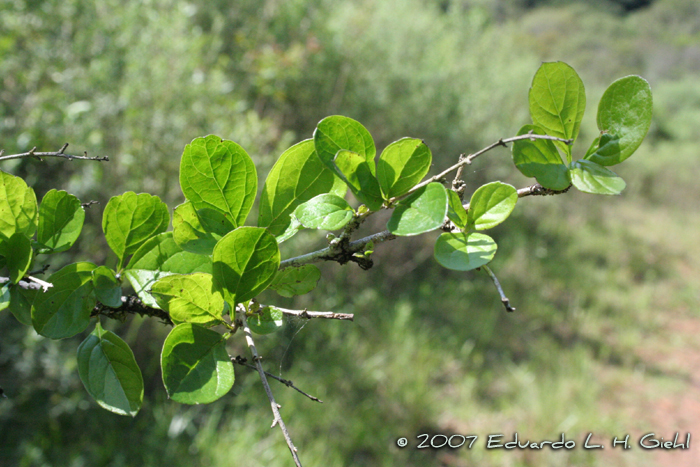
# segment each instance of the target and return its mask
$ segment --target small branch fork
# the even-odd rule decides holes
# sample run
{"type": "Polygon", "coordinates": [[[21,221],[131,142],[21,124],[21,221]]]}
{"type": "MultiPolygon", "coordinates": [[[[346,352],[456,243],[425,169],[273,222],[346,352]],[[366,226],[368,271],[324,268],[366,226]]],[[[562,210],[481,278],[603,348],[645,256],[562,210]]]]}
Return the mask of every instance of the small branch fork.
{"type": "Polygon", "coordinates": [[[59,151],[53,152],[37,152],[35,146],[29,151],[25,153],[7,155],[3,155],[5,150],[0,150],[0,161],[29,157],[33,157],[43,161],[42,157],[53,157],[64,158],[70,160],[76,159],[83,160],[105,161],[109,161],[108,156],[92,157],[88,157],[86,150],[83,156],[79,155],[65,154],[65,151],[69,143],[65,143],[59,151]]]}
{"type": "MultiPolygon", "coordinates": [[[[312,396],[295,386],[291,380],[287,380],[276,376],[266,371],[264,372],[267,376],[276,380],[288,387],[294,389],[311,400],[317,402],[322,403],[324,402],[316,397],[312,396]]],[[[237,356],[235,357],[231,357],[231,361],[236,364],[250,368],[256,370],[256,366],[247,363],[247,359],[241,356],[237,356]]]]}
{"type": "Polygon", "coordinates": [[[258,353],[253,340],[251,331],[248,325],[246,317],[246,310],[242,310],[240,314],[240,318],[247,343],[252,355],[252,359],[259,374],[266,393],[271,405],[274,418],[271,428],[278,424],[283,434],[291,453],[297,467],[302,467],[297,453],[297,449],[294,445],[284,422],[280,414],[279,410],[281,406],[276,403],[261,363],[261,358],[258,353]]]}

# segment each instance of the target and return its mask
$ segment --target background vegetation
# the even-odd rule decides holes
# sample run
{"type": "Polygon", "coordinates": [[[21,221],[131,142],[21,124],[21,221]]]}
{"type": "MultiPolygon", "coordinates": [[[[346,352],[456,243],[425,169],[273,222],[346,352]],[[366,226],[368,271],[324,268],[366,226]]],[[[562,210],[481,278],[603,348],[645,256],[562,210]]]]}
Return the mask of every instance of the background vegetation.
{"type": "MultiPolygon", "coordinates": [[[[213,133],[238,142],[250,152],[263,175],[286,147],[309,136],[320,118],[338,113],[357,119],[372,132],[379,148],[402,136],[422,137],[433,151],[436,171],[460,155],[516,132],[527,120],[527,90],[540,61],[562,60],[574,66],[586,84],[589,104],[580,135],[583,141],[595,137],[595,103],[612,79],[636,73],[650,80],[655,100],[655,118],[646,143],[619,171],[629,184],[622,196],[611,198],[580,194],[522,200],[511,219],[493,232],[500,247],[493,266],[518,312],[507,315],[485,275],[444,270],[432,260],[432,234],[379,245],[373,269],[364,273],[354,266],[324,265],[320,287],[307,297],[274,300],[293,307],[356,313],[355,323],[291,321],[282,333],[258,339],[267,367],[325,401],[318,405],[283,387],[273,388],[306,465],[574,466],[663,464],[665,458],[638,451],[495,452],[482,449],[484,434],[517,432],[534,440],[553,439],[563,432],[579,443],[592,430],[601,441],[627,433],[690,430],[684,419],[654,419],[660,398],[686,395],[693,380],[682,364],[658,357],[699,348],[685,338],[698,321],[699,277],[697,153],[700,118],[700,6],[696,0],[439,0],[221,0],[187,3],[174,1],[0,0],[0,147],[9,154],[30,149],[56,150],[69,141],[73,150],[111,157],[108,163],[21,160],[5,162],[1,169],[25,177],[40,197],[54,186],[102,204],[90,208],[81,240],[52,269],[79,258],[113,264],[100,229],[101,210],[111,196],[131,190],[159,195],[171,208],[183,201],[176,175],[183,146],[195,137],[213,133]],[[397,449],[395,439],[425,432],[480,434],[479,445],[470,451],[397,449]]],[[[166,400],[157,359],[167,327],[141,319],[104,323],[129,342],[144,373],[147,400],[133,421],[101,410],[86,394],[77,375],[75,353],[81,338],[53,342],[39,337],[6,313],[0,313],[0,384],[10,398],[0,400],[0,458],[2,465],[35,466],[283,466],[291,462],[282,437],[270,428],[269,406],[256,375],[239,367],[232,395],[208,406],[186,407],[166,400]]],[[[473,163],[465,177],[470,188],[494,178],[521,187],[528,182],[514,170],[508,150],[499,150],[473,163]]],[[[303,236],[283,249],[284,257],[321,245],[319,237],[303,236]]]]}

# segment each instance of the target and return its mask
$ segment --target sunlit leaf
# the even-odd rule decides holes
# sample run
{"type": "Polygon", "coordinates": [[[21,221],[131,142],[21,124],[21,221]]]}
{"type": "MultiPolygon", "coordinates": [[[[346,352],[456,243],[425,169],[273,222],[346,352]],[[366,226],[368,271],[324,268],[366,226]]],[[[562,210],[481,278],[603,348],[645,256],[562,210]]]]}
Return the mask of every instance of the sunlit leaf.
{"type": "Polygon", "coordinates": [[[477,230],[483,230],[492,228],[506,220],[513,210],[517,202],[518,198],[517,190],[510,185],[499,182],[492,182],[482,186],[474,192],[471,198],[468,214],[468,223],[469,227],[477,230]]]}
{"type": "Polygon", "coordinates": [[[332,162],[335,172],[347,185],[360,202],[364,203],[370,210],[375,211],[380,209],[384,200],[377,180],[374,174],[375,170],[374,165],[374,160],[366,161],[363,156],[352,151],[340,149],[332,162]]]}
{"type": "Polygon", "coordinates": [[[247,227],[240,227],[225,236],[217,243],[213,253],[213,275],[216,288],[222,292],[225,300],[232,306],[254,297],[265,289],[272,281],[279,267],[280,255],[276,239],[265,228],[247,227]]]}
{"type": "Polygon", "coordinates": [[[334,194],[342,198],[347,193],[347,188],[344,182],[334,174],[332,170],[322,163],[315,151],[313,139],[308,139],[297,144],[286,150],[272,168],[265,182],[261,196],[258,226],[265,227],[275,236],[281,236],[290,224],[290,214],[301,204],[321,194],[327,193],[334,194]]]}
{"type": "Polygon", "coordinates": [[[258,334],[268,334],[277,331],[282,328],[284,324],[283,317],[283,312],[277,308],[272,306],[267,306],[248,317],[247,320],[249,327],[252,331],[258,334]]]}
{"type": "Polygon", "coordinates": [[[588,193],[597,194],[616,195],[621,193],[625,189],[626,184],[622,178],[610,170],[600,165],[588,160],[578,160],[572,165],[571,172],[572,183],[581,191],[588,193]]]}
{"type": "Polygon", "coordinates": [[[432,155],[430,150],[423,141],[413,138],[403,138],[392,143],[382,151],[377,166],[377,176],[383,195],[387,199],[403,195],[419,182],[428,173],[432,160],[432,155]]]}
{"type": "Polygon", "coordinates": [[[274,290],[279,294],[285,297],[289,297],[306,294],[315,288],[321,276],[320,270],[314,265],[307,264],[300,267],[290,267],[279,271],[270,285],[269,288],[274,290]]]}
{"type": "Polygon", "coordinates": [[[161,278],[153,284],[151,292],[162,309],[168,312],[173,322],[177,324],[185,322],[196,323],[205,326],[210,326],[221,323],[224,306],[224,300],[220,292],[213,289],[212,274],[196,273],[187,275],[176,274],[161,278]]]}
{"type": "Polygon", "coordinates": [[[343,228],[354,217],[354,211],[350,205],[344,199],[332,194],[323,194],[317,196],[306,202],[298,206],[294,213],[294,215],[304,227],[314,229],[335,230],[343,228]]]}
{"type": "Polygon", "coordinates": [[[88,393],[104,408],[117,414],[135,416],[140,409],[143,400],[144,388],[143,378],[132,351],[126,343],[114,333],[104,330],[98,321],[95,330],[79,345],[77,355],[79,375],[88,393]]]}
{"type": "Polygon", "coordinates": [[[448,198],[448,211],[447,216],[455,225],[461,229],[465,229],[467,227],[468,219],[468,215],[457,193],[452,190],[447,190],[448,198]]]}
{"type": "Polygon", "coordinates": [[[233,141],[223,140],[215,134],[195,139],[185,147],[180,164],[180,184],[185,197],[194,205],[195,209],[213,209],[229,215],[234,227],[242,226],[252,206],[257,192],[257,177],[255,165],[245,150],[233,141]]]}
{"type": "Polygon", "coordinates": [[[388,230],[395,235],[404,236],[416,235],[437,229],[444,223],[448,210],[448,198],[447,191],[442,184],[434,182],[422,187],[410,195],[398,202],[387,225],[388,230]]]}
{"type": "Polygon", "coordinates": [[[84,222],[85,212],[78,198],[64,191],[59,191],[52,189],[44,195],[39,210],[39,215],[37,237],[37,242],[42,248],[41,253],[53,253],[67,250],[73,245],[79,236],[84,222]]]}
{"type": "MultiPolygon", "coordinates": [[[[563,190],[571,184],[567,167],[563,162],[555,146],[551,140],[541,139],[527,139],[513,142],[512,153],[514,163],[520,172],[527,177],[534,177],[543,187],[554,190],[563,190]]],[[[545,135],[544,130],[536,126],[526,125],[519,130],[518,135],[524,135],[530,133],[545,135]]]]}
{"type": "Polygon", "coordinates": [[[164,385],[170,398],[177,402],[188,404],[210,403],[225,395],[232,388],[234,381],[234,371],[232,363],[225,347],[225,339],[223,335],[196,324],[184,323],[176,326],[165,339],[161,356],[161,365],[164,385]]]}
{"type": "Polygon", "coordinates": [[[32,188],[28,187],[23,179],[4,172],[0,171],[0,234],[7,239],[16,233],[22,233],[29,238],[33,236],[37,226],[37,216],[38,210],[36,196],[32,188]]]}
{"type": "Polygon", "coordinates": [[[358,122],[348,117],[340,116],[329,116],[319,122],[314,132],[314,142],[316,152],[323,163],[332,168],[334,159],[339,150],[347,150],[360,155],[365,162],[371,163],[370,167],[372,175],[375,175],[374,164],[374,159],[376,155],[376,150],[374,142],[368,130],[358,122]]]}

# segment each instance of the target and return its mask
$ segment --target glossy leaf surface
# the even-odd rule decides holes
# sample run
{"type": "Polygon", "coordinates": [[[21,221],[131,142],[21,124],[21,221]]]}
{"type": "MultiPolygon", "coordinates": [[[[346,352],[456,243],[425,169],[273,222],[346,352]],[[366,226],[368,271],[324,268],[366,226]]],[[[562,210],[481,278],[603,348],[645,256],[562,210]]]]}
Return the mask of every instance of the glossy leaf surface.
{"type": "Polygon", "coordinates": [[[442,233],[435,244],[434,251],[434,256],[438,263],[449,269],[461,271],[467,271],[475,269],[489,263],[493,258],[496,252],[497,246],[493,239],[487,235],[475,232],[467,233],[442,233]]]}
{"type": "Polygon", "coordinates": [[[622,178],[610,170],[600,165],[588,160],[578,160],[572,165],[571,174],[572,184],[581,191],[588,193],[595,194],[618,195],[625,189],[626,184],[622,178]]]}
{"type": "Polygon", "coordinates": [[[483,230],[492,228],[506,220],[513,210],[517,202],[518,198],[517,190],[510,185],[499,182],[492,182],[482,186],[474,192],[471,198],[468,214],[468,223],[469,227],[477,230],[483,230]]]}
{"type": "Polygon", "coordinates": [[[413,138],[403,138],[392,143],[383,150],[377,163],[377,176],[383,195],[387,199],[403,195],[423,179],[428,172],[432,161],[431,151],[423,141],[413,138]]]}
{"type": "Polygon", "coordinates": [[[416,235],[437,229],[444,223],[448,210],[448,196],[447,191],[442,184],[434,182],[421,188],[398,202],[387,225],[388,230],[398,236],[409,236],[416,235]]]}
{"type": "Polygon", "coordinates": [[[329,116],[319,122],[313,136],[316,152],[323,163],[332,168],[334,159],[339,150],[346,150],[360,155],[364,161],[371,163],[371,172],[374,176],[374,159],[376,155],[376,148],[373,140],[368,130],[358,122],[348,117],[342,116],[329,116]]]}
{"type": "Polygon", "coordinates": [[[317,196],[306,202],[298,206],[294,213],[294,215],[304,227],[313,229],[336,230],[343,228],[354,217],[354,211],[350,205],[344,199],[332,194],[323,194],[317,196]]]}

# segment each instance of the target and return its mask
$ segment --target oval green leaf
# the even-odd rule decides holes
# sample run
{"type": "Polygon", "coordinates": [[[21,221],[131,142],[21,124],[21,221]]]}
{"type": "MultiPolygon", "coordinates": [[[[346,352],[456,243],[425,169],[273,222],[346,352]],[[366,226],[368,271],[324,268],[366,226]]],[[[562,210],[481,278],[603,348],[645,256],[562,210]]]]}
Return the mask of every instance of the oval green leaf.
{"type": "Polygon", "coordinates": [[[195,254],[181,249],[174,241],[172,232],[166,232],[151,238],[134,254],[123,274],[129,281],[139,297],[145,304],[152,307],[159,308],[157,302],[149,292],[152,286],[159,278],[174,274],[186,274],[198,272],[212,273],[212,262],[209,256],[195,254]]]}
{"type": "MultiPolygon", "coordinates": [[[[547,135],[573,140],[577,138],[586,103],[585,89],[582,81],[573,68],[562,62],[543,63],[535,75],[529,93],[529,106],[532,119],[534,124],[543,128],[547,135]]],[[[555,142],[567,155],[568,162],[571,163],[571,146],[561,142],[555,142]]]]}
{"type": "Polygon", "coordinates": [[[336,173],[347,185],[351,190],[355,196],[371,210],[376,211],[380,209],[384,200],[377,180],[374,174],[374,160],[368,162],[360,155],[351,151],[340,149],[333,160],[333,167],[336,173]]]}
{"type": "Polygon", "coordinates": [[[104,330],[98,322],[94,331],[82,342],[78,348],[77,356],[79,375],[87,391],[103,408],[120,415],[129,415],[133,417],[138,413],[142,404],[144,391],[144,385],[142,375],[132,351],[126,343],[114,333],[104,330]]]}
{"type": "Polygon", "coordinates": [[[112,197],[106,206],[103,215],[102,227],[108,244],[115,253],[119,259],[120,268],[126,255],[130,255],[137,251],[146,241],[156,235],[165,231],[169,225],[170,219],[167,205],[161,201],[159,197],[145,193],[139,194],[132,192],[127,192],[119,196],[112,197]]]}
{"type": "Polygon", "coordinates": [[[422,180],[429,170],[432,162],[432,153],[422,140],[413,138],[403,138],[392,143],[382,151],[377,166],[377,178],[385,199],[401,196],[422,180]]]}
{"type": "Polygon", "coordinates": [[[344,199],[332,194],[321,194],[298,206],[294,212],[294,215],[304,227],[313,229],[336,230],[343,228],[354,217],[354,211],[350,205],[344,199]]]}
{"type": "Polygon", "coordinates": [[[483,230],[492,228],[506,220],[513,210],[517,202],[518,198],[517,190],[513,186],[499,182],[492,182],[482,186],[474,192],[471,198],[468,214],[468,226],[476,230],[483,230]]]}
{"type": "Polygon", "coordinates": [[[319,122],[314,132],[313,138],[316,152],[321,161],[332,169],[334,159],[339,150],[348,150],[361,156],[364,161],[371,163],[370,167],[372,175],[374,175],[374,159],[376,155],[376,147],[369,131],[357,121],[345,116],[329,116],[319,122]]]}
{"type": "Polygon", "coordinates": [[[214,234],[205,229],[200,220],[196,210],[191,202],[188,201],[175,208],[173,215],[173,238],[177,245],[185,251],[202,255],[210,255],[216,243],[221,237],[214,234]]]}
{"type": "Polygon", "coordinates": [[[10,296],[9,310],[19,322],[25,325],[32,326],[31,305],[37,292],[38,293],[42,293],[32,289],[28,290],[22,288],[18,285],[11,285],[9,290],[10,296]]]}
{"type": "Polygon", "coordinates": [[[79,236],[84,222],[85,212],[78,198],[64,191],[58,191],[52,188],[43,198],[39,210],[39,216],[37,236],[37,242],[41,247],[40,253],[54,253],[67,250],[73,245],[79,236]]]}
{"type": "Polygon", "coordinates": [[[96,298],[101,303],[109,307],[116,308],[122,305],[122,292],[121,285],[116,276],[115,272],[106,266],[100,266],[92,271],[92,277],[96,298]]]}
{"type": "Polygon", "coordinates": [[[277,308],[272,306],[267,306],[247,317],[247,322],[251,330],[256,333],[262,335],[271,333],[279,330],[284,326],[283,316],[283,312],[277,308]]]}
{"type": "Polygon", "coordinates": [[[467,228],[468,220],[468,215],[457,193],[452,190],[447,190],[448,196],[448,211],[447,216],[456,226],[463,230],[467,228]]]}
{"type": "MultiPolygon", "coordinates": [[[[554,190],[563,190],[571,184],[567,167],[563,162],[555,146],[551,140],[542,139],[513,141],[512,152],[513,162],[521,173],[528,177],[534,177],[543,187],[554,190]]],[[[518,131],[518,136],[530,133],[545,135],[544,130],[534,125],[525,125],[518,131]]]]}
{"type": "Polygon", "coordinates": [[[321,276],[320,270],[314,265],[307,264],[303,266],[286,268],[278,272],[269,286],[269,288],[275,290],[280,296],[289,297],[306,294],[315,288],[321,276]]]}
{"type": "Polygon", "coordinates": [[[571,173],[572,184],[582,191],[588,193],[595,194],[616,195],[621,193],[625,189],[626,184],[622,178],[610,170],[594,162],[587,160],[578,160],[572,164],[571,173]]]}
{"type": "Polygon", "coordinates": [[[226,394],[234,384],[234,371],[232,363],[225,347],[225,339],[223,335],[195,324],[184,323],[176,326],[165,339],[161,356],[161,365],[164,384],[170,398],[177,402],[188,404],[211,403],[226,394]]]}
{"type": "Polygon", "coordinates": [[[96,267],[93,263],[82,262],[68,265],[50,276],[46,281],[54,285],[45,292],[38,291],[35,295],[31,312],[33,328],[41,335],[54,339],[59,339],[71,337],[85,330],[89,324],[91,310],[96,306],[96,301],[92,279],[92,272],[96,267]]]}
{"type": "Polygon", "coordinates": [[[213,256],[213,274],[215,286],[223,293],[224,298],[232,306],[254,297],[265,289],[272,281],[279,267],[280,259],[280,253],[276,239],[265,228],[249,227],[241,227],[228,234],[219,241],[214,249],[213,256]]]}
{"type": "Polygon", "coordinates": [[[497,250],[497,246],[494,240],[487,235],[475,232],[466,233],[442,233],[435,243],[434,252],[435,260],[445,268],[461,271],[467,271],[475,269],[489,263],[493,258],[497,250]]]}
{"type": "Polygon", "coordinates": [[[160,279],[154,283],[150,293],[154,296],[160,307],[168,313],[175,324],[187,322],[199,324],[208,327],[221,323],[224,309],[224,300],[220,292],[214,290],[212,274],[196,273],[188,275],[175,274],[160,279]]]}
{"type": "Polygon", "coordinates": [[[0,234],[6,238],[10,237],[16,232],[22,233],[29,238],[33,236],[37,226],[37,214],[38,210],[36,196],[32,188],[28,187],[23,179],[4,172],[0,170],[0,234]]]}
{"type": "Polygon", "coordinates": [[[24,233],[19,232],[12,234],[8,239],[0,238],[0,255],[4,257],[6,262],[6,266],[9,271],[9,276],[10,282],[16,284],[23,278],[31,265],[33,254],[32,244],[30,239],[26,237],[24,233]]]}
{"type": "Polygon", "coordinates": [[[313,140],[309,139],[297,144],[286,150],[272,168],[265,182],[261,196],[258,223],[258,227],[265,227],[275,236],[281,236],[290,224],[290,214],[301,204],[321,194],[328,193],[344,197],[347,191],[345,183],[332,172],[318,157],[313,140]]]}
{"type": "Polygon", "coordinates": [[[601,132],[601,137],[594,142],[598,146],[595,151],[587,155],[586,159],[603,166],[610,166],[620,163],[632,155],[643,141],[650,127],[653,109],[653,102],[651,90],[648,82],[639,76],[628,76],[617,80],[610,85],[601,98],[598,109],[597,120],[598,127],[601,132]]]}
{"type": "Polygon", "coordinates": [[[407,197],[398,202],[387,225],[388,230],[398,236],[410,236],[420,234],[437,229],[444,223],[448,210],[448,198],[447,191],[441,183],[433,182],[419,189],[407,197]]]}
{"type": "Polygon", "coordinates": [[[224,140],[214,135],[194,139],[185,147],[180,164],[180,184],[185,197],[194,204],[195,209],[213,209],[229,215],[234,227],[240,226],[244,223],[251,208],[257,192],[257,176],[254,163],[245,150],[233,141],[224,140]]]}

